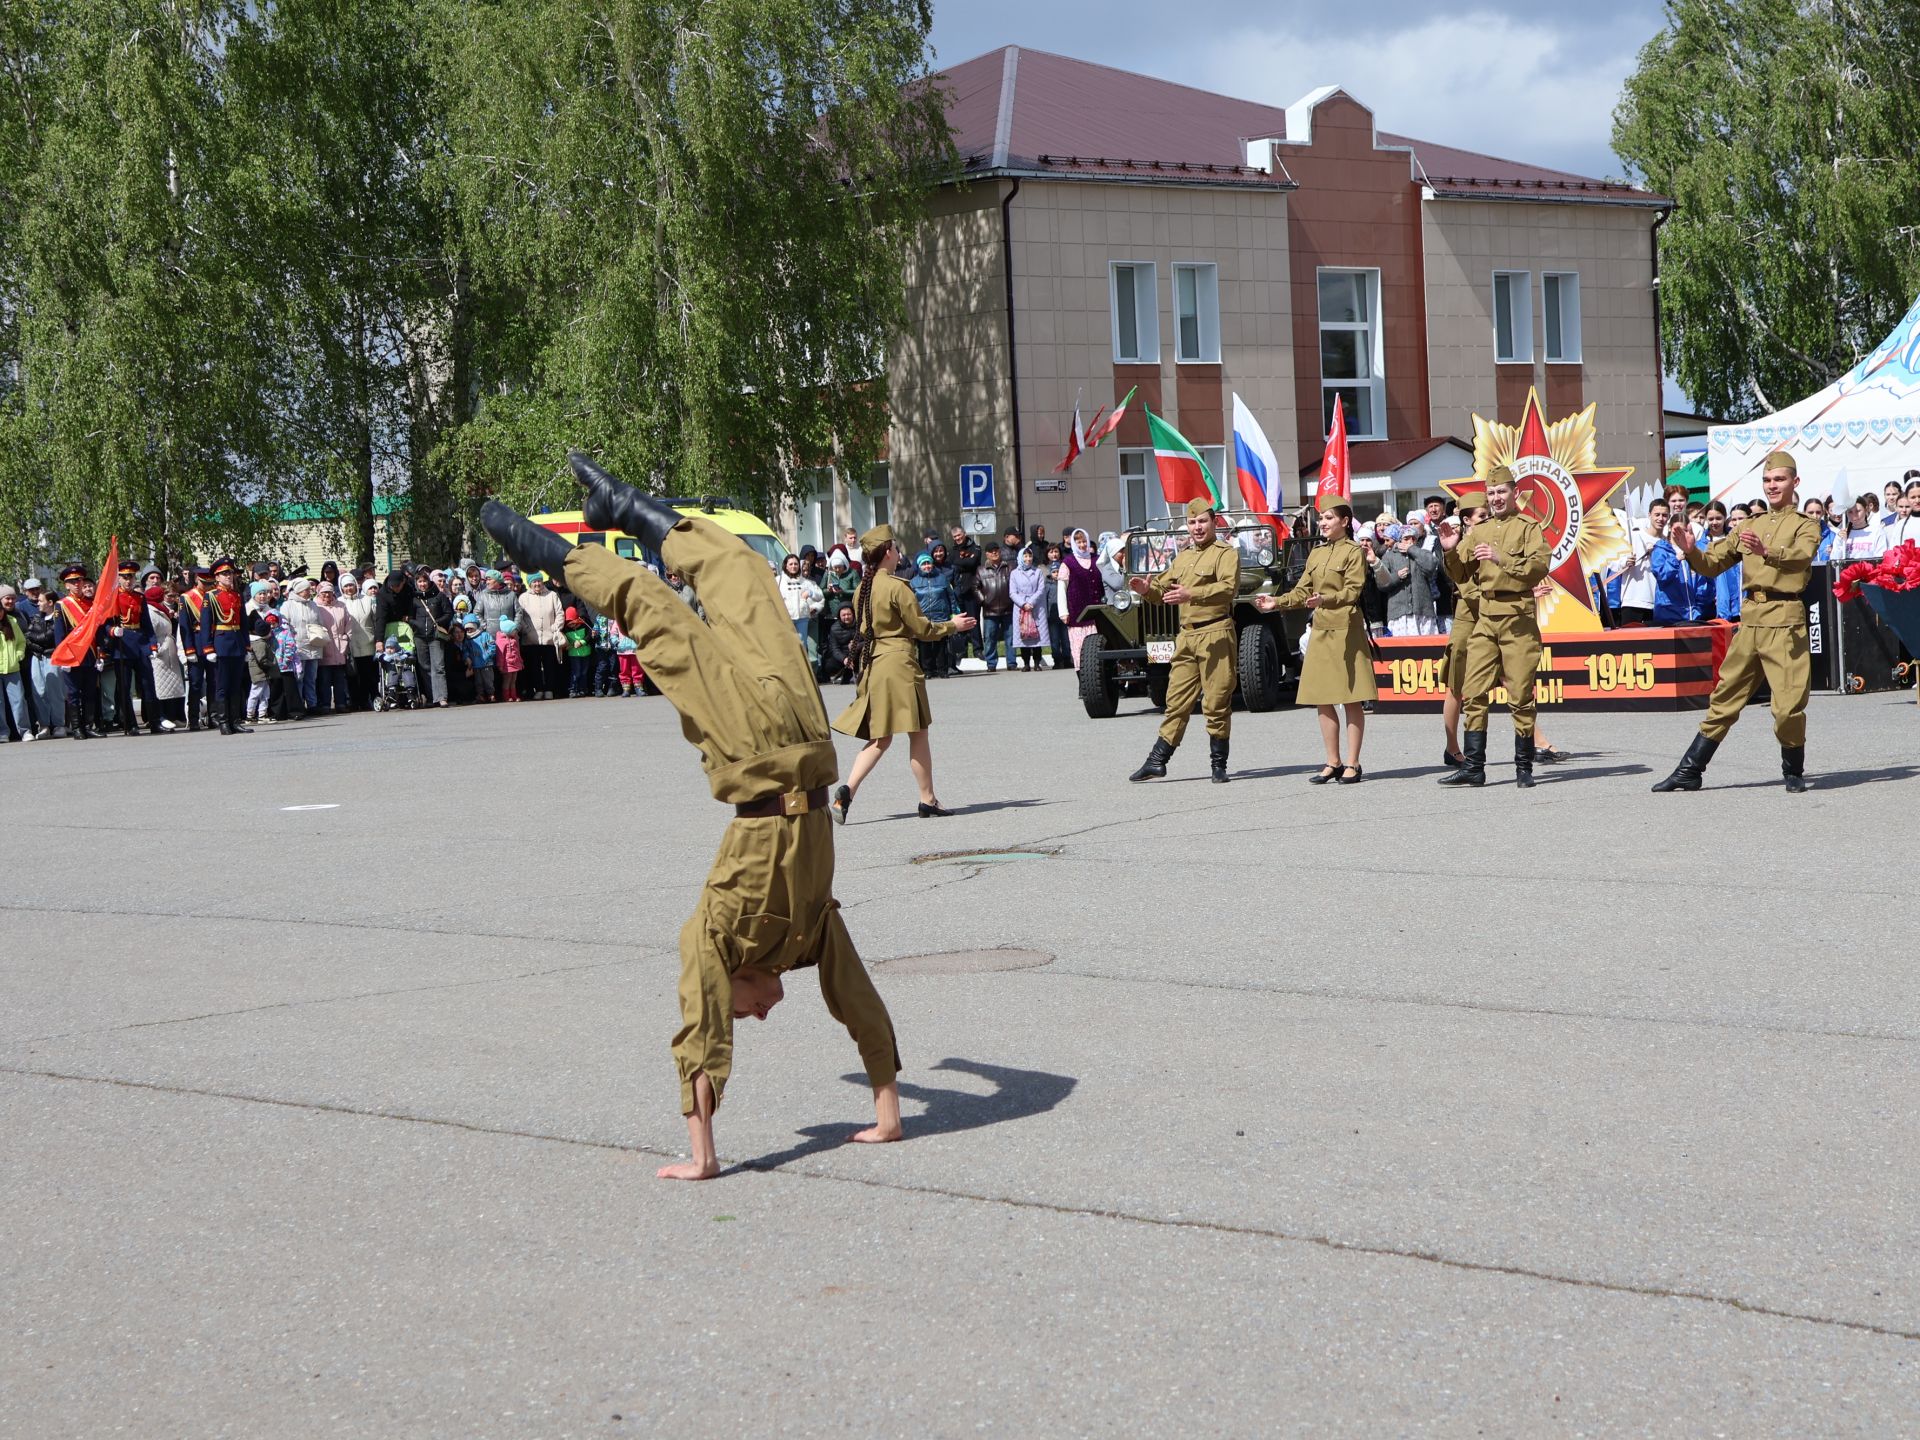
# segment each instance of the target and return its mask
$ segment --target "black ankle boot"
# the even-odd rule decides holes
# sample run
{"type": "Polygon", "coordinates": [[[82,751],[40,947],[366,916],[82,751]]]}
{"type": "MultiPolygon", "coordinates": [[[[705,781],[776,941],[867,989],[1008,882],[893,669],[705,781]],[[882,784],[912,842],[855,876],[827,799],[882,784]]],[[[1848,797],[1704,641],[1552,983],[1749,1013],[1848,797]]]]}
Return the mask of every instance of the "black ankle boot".
{"type": "Polygon", "coordinates": [[[566,559],[575,547],[571,542],[520,515],[497,501],[489,500],[481,507],[480,518],[483,527],[523,571],[541,571],[557,581],[563,578],[566,559]]]}
{"type": "Polygon", "coordinates": [[[1229,783],[1229,776],[1227,770],[1229,755],[1229,739],[1210,737],[1209,744],[1212,783],[1229,783]]]}
{"type": "Polygon", "coordinates": [[[1805,746],[1781,747],[1782,772],[1785,782],[1785,789],[1790,793],[1804,793],[1808,788],[1804,775],[1805,746]]]}
{"type": "Polygon", "coordinates": [[[1679,764],[1669,777],[1651,786],[1652,793],[1666,793],[1674,791],[1697,791],[1702,787],[1702,774],[1718,748],[1718,742],[1697,734],[1679,764]]]}
{"type": "Polygon", "coordinates": [[[639,540],[657,553],[665,536],[682,518],[673,508],[619,480],[580,452],[569,452],[569,463],[587,491],[583,504],[583,515],[590,527],[598,530],[619,529],[639,540]]]}
{"type": "Polygon", "coordinates": [[[1533,788],[1535,783],[1533,776],[1535,753],[1535,744],[1534,737],[1530,735],[1525,736],[1515,735],[1515,766],[1516,784],[1518,788],[1533,788]]]}
{"type": "Polygon", "coordinates": [[[1163,778],[1167,772],[1166,762],[1172,757],[1175,747],[1167,743],[1164,739],[1156,737],[1148,756],[1139,769],[1129,776],[1130,781],[1138,782],[1153,778],[1163,778]]]}
{"type": "Polygon", "coordinates": [[[1469,731],[1463,735],[1463,760],[1459,768],[1437,781],[1441,786],[1481,788],[1485,783],[1485,764],[1487,744],[1487,731],[1469,731]]]}

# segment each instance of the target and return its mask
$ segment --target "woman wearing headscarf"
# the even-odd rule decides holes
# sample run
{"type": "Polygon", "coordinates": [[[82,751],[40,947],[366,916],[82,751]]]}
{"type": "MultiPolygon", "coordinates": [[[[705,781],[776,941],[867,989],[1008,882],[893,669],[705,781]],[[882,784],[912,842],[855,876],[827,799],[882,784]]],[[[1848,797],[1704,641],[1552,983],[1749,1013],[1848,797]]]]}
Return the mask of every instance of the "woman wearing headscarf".
{"type": "Polygon", "coordinates": [[[1084,639],[1096,629],[1087,616],[1088,611],[1106,602],[1106,589],[1088,533],[1081,527],[1069,532],[1069,547],[1062,561],[1057,588],[1058,613],[1066,625],[1073,668],[1078,671],[1084,639]]]}
{"type": "Polygon", "coordinates": [[[938,623],[926,619],[910,586],[893,574],[896,545],[891,527],[882,525],[862,535],[863,579],[855,600],[855,638],[858,693],[853,703],[834,721],[832,729],[867,742],[853,763],[847,782],[836,789],[831,805],[834,820],[844,825],[857,790],[899,733],[908,734],[910,766],[919,792],[918,816],[925,818],[951,814],[940,806],[932,781],[931,751],[927,731],[932,715],[915,646],[972,629],[977,622],[969,615],[938,623]]]}
{"type": "Polygon", "coordinates": [[[551,698],[556,689],[564,696],[566,686],[562,659],[564,609],[559,597],[549,590],[545,573],[536,571],[527,575],[528,591],[518,597],[518,633],[525,671],[521,692],[522,699],[531,701],[551,698]]]}
{"type": "Polygon", "coordinates": [[[1102,531],[1096,547],[1097,562],[1104,590],[1104,603],[1112,605],[1127,588],[1124,562],[1127,546],[1126,538],[1112,531],[1102,531]]]}
{"type": "Polygon", "coordinates": [[[296,655],[297,683],[302,709],[309,715],[317,713],[319,668],[328,638],[327,618],[315,601],[315,581],[302,575],[292,581],[288,597],[280,606],[280,613],[293,638],[296,655]]]}
{"type": "Polygon", "coordinates": [[[1366,619],[1359,607],[1369,568],[1362,548],[1351,540],[1353,518],[1351,508],[1339,503],[1320,512],[1319,526],[1326,543],[1312,551],[1298,584],[1282,595],[1257,597],[1256,606],[1266,612],[1306,608],[1313,611],[1298,690],[1298,703],[1316,705],[1327,759],[1324,769],[1309,777],[1309,783],[1358,783],[1362,778],[1360,756],[1366,718],[1360,705],[1377,697],[1366,619]],[[1341,761],[1339,708],[1344,706],[1350,759],[1341,761]]]}
{"type": "Polygon", "coordinates": [[[185,673],[179,650],[176,611],[157,570],[146,575],[144,592],[154,632],[153,672],[156,698],[165,724],[171,727],[185,723],[185,673]]]}
{"type": "Polygon", "coordinates": [[[1047,586],[1045,573],[1036,565],[1033,547],[1028,545],[1021,548],[1016,566],[1009,578],[1009,596],[1013,605],[1013,646],[1020,668],[1030,671],[1039,670],[1039,651],[1047,636],[1045,595],[1047,586]]]}

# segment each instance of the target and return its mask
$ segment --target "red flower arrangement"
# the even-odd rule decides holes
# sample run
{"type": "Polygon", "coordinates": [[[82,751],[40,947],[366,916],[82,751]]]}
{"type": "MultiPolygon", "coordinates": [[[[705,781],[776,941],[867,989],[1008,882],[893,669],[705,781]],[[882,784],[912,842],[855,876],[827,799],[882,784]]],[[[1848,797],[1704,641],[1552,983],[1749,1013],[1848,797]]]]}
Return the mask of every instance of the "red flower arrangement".
{"type": "Polygon", "coordinates": [[[1888,551],[1878,561],[1853,563],[1841,570],[1834,588],[1835,597],[1844,604],[1857,597],[1862,585],[1875,585],[1892,592],[1920,590],[1920,542],[1908,541],[1888,551]]]}

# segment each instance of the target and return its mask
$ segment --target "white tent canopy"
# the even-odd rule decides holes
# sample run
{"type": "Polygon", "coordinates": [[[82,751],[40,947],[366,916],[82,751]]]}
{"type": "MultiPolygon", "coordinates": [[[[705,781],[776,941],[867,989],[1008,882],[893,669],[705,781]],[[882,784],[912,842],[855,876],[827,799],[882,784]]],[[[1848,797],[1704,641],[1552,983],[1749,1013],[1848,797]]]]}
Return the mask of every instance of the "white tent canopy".
{"type": "Polygon", "coordinates": [[[1801,476],[1800,499],[1833,497],[1841,506],[1902,476],[1907,469],[1920,469],[1920,303],[1918,299],[1891,333],[1866,359],[1833,385],[1773,415],[1749,423],[1709,427],[1708,436],[1709,479],[1713,496],[1730,504],[1759,499],[1762,462],[1769,453],[1783,449],[1795,455],[1801,476]]]}

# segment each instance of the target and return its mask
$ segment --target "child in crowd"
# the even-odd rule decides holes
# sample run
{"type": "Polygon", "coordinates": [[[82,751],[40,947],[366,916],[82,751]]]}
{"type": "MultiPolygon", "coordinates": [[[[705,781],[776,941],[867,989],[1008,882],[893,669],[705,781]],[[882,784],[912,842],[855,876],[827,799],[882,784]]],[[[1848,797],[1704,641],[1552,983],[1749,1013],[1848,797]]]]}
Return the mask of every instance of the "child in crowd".
{"type": "Polygon", "coordinates": [[[592,622],[592,646],[591,693],[596,696],[612,696],[618,693],[615,625],[605,614],[595,616],[592,622]]]}
{"type": "MultiPolygon", "coordinates": [[[[248,619],[248,668],[250,685],[245,708],[245,719],[251,723],[277,723],[267,708],[278,674],[277,651],[273,636],[273,612],[261,608],[248,619]]],[[[254,582],[250,588],[250,595],[256,604],[265,607],[264,596],[271,587],[263,582],[254,582]]]]}
{"type": "Polygon", "coordinates": [[[492,703],[494,699],[494,686],[496,647],[492,638],[482,626],[478,618],[470,614],[464,619],[465,646],[473,677],[476,698],[482,703],[492,703]]]}
{"type": "Polygon", "coordinates": [[[589,693],[589,668],[591,663],[592,647],[589,627],[582,621],[577,608],[568,606],[564,614],[563,634],[570,667],[568,694],[573,698],[581,698],[589,693]]]}
{"type": "Polygon", "coordinates": [[[613,628],[616,633],[614,639],[617,661],[618,682],[621,695],[631,697],[638,693],[644,677],[638,659],[636,642],[619,630],[616,623],[613,628]]]}
{"type": "Polygon", "coordinates": [[[517,633],[517,620],[512,614],[504,614],[498,620],[498,632],[495,638],[496,662],[500,685],[500,699],[504,702],[518,702],[520,698],[517,692],[518,677],[524,665],[517,633]]]}

